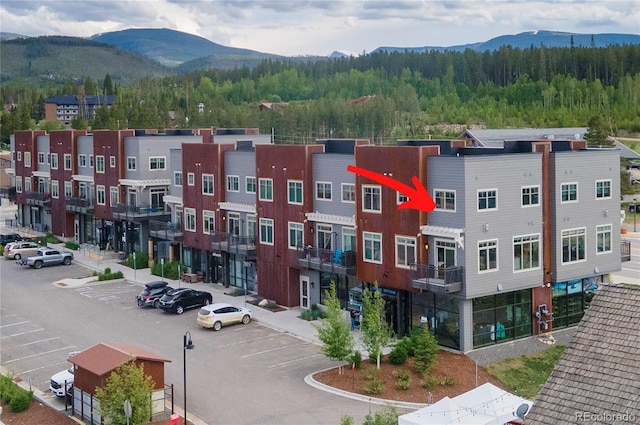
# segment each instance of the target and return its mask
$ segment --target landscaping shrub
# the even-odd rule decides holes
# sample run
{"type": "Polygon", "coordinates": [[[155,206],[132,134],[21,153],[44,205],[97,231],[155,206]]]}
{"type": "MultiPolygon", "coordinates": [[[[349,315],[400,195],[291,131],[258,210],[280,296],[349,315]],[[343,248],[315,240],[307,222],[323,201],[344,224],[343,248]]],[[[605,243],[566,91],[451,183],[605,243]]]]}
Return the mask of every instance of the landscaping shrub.
{"type": "Polygon", "coordinates": [[[72,250],[78,250],[80,245],[75,242],[71,241],[68,241],[64,243],[65,248],[72,250]]]}
{"type": "Polygon", "coordinates": [[[435,388],[438,384],[439,383],[439,379],[428,375],[423,375],[423,379],[424,377],[423,388],[427,389],[431,389],[435,388]]]}
{"type": "Polygon", "coordinates": [[[431,369],[437,360],[438,353],[440,348],[436,339],[431,333],[427,326],[423,326],[423,328],[417,337],[417,343],[414,355],[416,368],[423,374],[427,374],[431,369]]]}
{"type": "Polygon", "coordinates": [[[98,278],[98,281],[104,281],[108,280],[121,279],[124,277],[123,272],[119,271],[115,272],[112,272],[110,268],[106,267],[104,273],[99,273],[97,274],[98,278]]]}
{"type": "Polygon", "coordinates": [[[440,380],[440,385],[447,386],[454,386],[455,384],[455,378],[451,377],[445,377],[440,380]]]}
{"type": "MultiPolygon", "coordinates": [[[[137,269],[141,269],[148,268],[149,255],[147,253],[135,251],[135,268],[134,265],[134,257],[131,253],[127,258],[125,263],[128,267],[137,269]]],[[[166,272],[167,264],[165,264],[165,274],[166,272]]],[[[182,270],[186,270],[186,267],[183,267],[182,270]]]]}
{"type": "MultiPolygon", "coordinates": [[[[408,356],[413,357],[415,353],[415,350],[416,342],[413,336],[405,336],[395,345],[397,346],[399,345],[403,347],[406,351],[408,355],[408,356]]],[[[415,331],[416,327],[411,331],[411,335],[415,335],[415,331]]]]}
{"type": "Polygon", "coordinates": [[[389,361],[391,364],[398,365],[405,363],[408,357],[407,351],[403,345],[396,344],[389,354],[389,361]]]}
{"type": "Polygon", "coordinates": [[[380,369],[371,367],[371,368],[366,369],[364,372],[365,378],[368,380],[376,380],[379,376],[381,372],[381,370],[380,369]]]}
{"type": "Polygon", "coordinates": [[[355,350],[351,355],[350,360],[352,365],[356,365],[355,366],[356,369],[360,369],[362,361],[362,356],[360,352],[361,351],[355,350]]]}
{"type": "Polygon", "coordinates": [[[317,320],[324,318],[325,318],[325,313],[319,308],[317,304],[312,304],[311,309],[305,310],[301,313],[301,318],[308,321],[317,320]]]}
{"type": "MultiPolygon", "coordinates": [[[[168,279],[175,280],[179,279],[178,269],[180,265],[181,273],[188,269],[185,265],[178,261],[173,261],[171,262],[165,262],[164,266],[159,262],[155,263],[152,268],[151,273],[157,276],[163,276],[168,279]]],[[[135,256],[138,257],[138,252],[135,256]]],[[[138,262],[137,258],[135,262],[138,262]]],[[[131,256],[128,257],[131,258],[131,256]]]]}
{"type": "Polygon", "coordinates": [[[16,386],[16,390],[9,404],[12,412],[17,412],[15,413],[26,411],[30,406],[33,395],[33,391],[27,391],[23,389],[16,386]]]}
{"type": "Polygon", "coordinates": [[[394,376],[396,377],[396,388],[403,390],[407,390],[410,388],[412,381],[411,374],[410,370],[402,369],[394,372],[394,376]]]}
{"type": "Polygon", "coordinates": [[[373,379],[365,384],[363,388],[363,391],[367,394],[381,394],[384,389],[384,382],[380,380],[376,379],[373,379]]]}

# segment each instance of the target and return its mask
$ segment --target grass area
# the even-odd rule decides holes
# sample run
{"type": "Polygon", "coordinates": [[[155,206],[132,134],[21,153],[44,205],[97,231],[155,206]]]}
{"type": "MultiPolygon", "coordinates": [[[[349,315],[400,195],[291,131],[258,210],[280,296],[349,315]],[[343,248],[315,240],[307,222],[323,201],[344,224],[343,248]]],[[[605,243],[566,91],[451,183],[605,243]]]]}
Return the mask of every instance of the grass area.
{"type": "Polygon", "coordinates": [[[626,146],[638,153],[640,153],[640,139],[628,138],[621,138],[619,137],[615,139],[617,140],[626,146]]]}
{"type": "Polygon", "coordinates": [[[565,346],[556,346],[533,355],[517,357],[489,365],[485,369],[489,373],[497,378],[510,390],[515,394],[525,398],[532,399],[537,395],[551,373],[555,364],[564,350],[565,346]]]}

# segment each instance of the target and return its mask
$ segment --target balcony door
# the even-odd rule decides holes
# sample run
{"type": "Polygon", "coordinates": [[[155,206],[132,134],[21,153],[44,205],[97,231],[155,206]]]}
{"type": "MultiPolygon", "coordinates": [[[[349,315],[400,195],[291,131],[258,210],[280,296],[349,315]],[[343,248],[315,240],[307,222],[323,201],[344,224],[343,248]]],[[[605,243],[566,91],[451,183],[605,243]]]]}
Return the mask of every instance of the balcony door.
{"type": "Polygon", "coordinates": [[[321,250],[332,251],[332,242],[333,230],[332,226],[323,224],[317,224],[317,234],[316,236],[317,248],[321,250]]]}
{"type": "Polygon", "coordinates": [[[452,241],[440,240],[435,240],[436,248],[436,265],[438,269],[443,271],[447,268],[456,266],[456,243],[452,241]]]}

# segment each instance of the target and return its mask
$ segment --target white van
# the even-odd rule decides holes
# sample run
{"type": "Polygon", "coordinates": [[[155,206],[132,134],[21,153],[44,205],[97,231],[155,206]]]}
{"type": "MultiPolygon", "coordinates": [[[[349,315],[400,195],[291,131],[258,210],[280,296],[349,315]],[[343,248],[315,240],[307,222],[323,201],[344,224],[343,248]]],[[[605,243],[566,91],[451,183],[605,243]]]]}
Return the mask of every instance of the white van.
{"type": "Polygon", "coordinates": [[[51,377],[50,385],[50,389],[51,393],[57,396],[61,397],[65,396],[66,391],[73,385],[74,381],[74,366],[72,366],[65,370],[59,372],[55,374],[51,377]]]}

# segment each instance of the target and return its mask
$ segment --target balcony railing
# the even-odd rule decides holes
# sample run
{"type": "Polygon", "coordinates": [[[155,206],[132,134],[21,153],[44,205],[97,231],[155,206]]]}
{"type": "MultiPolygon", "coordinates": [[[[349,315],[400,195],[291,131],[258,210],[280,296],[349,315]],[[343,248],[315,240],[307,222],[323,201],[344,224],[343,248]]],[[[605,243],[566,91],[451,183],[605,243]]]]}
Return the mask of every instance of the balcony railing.
{"type": "Polygon", "coordinates": [[[153,220],[149,220],[149,233],[151,237],[153,237],[169,241],[173,241],[178,242],[182,241],[182,223],[178,222],[163,221],[153,220]]]}
{"type": "Polygon", "coordinates": [[[148,205],[134,206],[126,204],[117,204],[111,207],[114,219],[133,221],[143,219],[148,219],[152,216],[157,218],[163,216],[168,215],[163,206],[158,206],[156,207],[148,205]]]}
{"type": "Polygon", "coordinates": [[[626,240],[622,240],[621,243],[621,262],[627,262],[631,261],[631,245],[630,241],[626,240]]]}
{"type": "Polygon", "coordinates": [[[341,275],[355,275],[356,261],[356,255],[355,251],[329,250],[307,246],[307,247],[297,247],[298,263],[299,265],[310,269],[328,272],[341,275]]]}
{"type": "Polygon", "coordinates": [[[414,263],[411,267],[412,273],[412,288],[441,293],[453,293],[462,291],[464,271],[462,266],[448,267],[431,265],[427,265],[414,263]]]}
{"type": "Polygon", "coordinates": [[[77,212],[87,214],[92,214],[94,210],[94,204],[93,199],[89,199],[81,197],[70,197],[65,200],[66,210],[68,211],[77,212]]]}
{"type": "Polygon", "coordinates": [[[51,197],[51,193],[39,192],[35,192],[31,191],[26,193],[27,203],[32,205],[41,206],[50,206],[51,197]]]}
{"type": "Polygon", "coordinates": [[[250,257],[255,256],[256,252],[255,241],[255,236],[242,236],[231,233],[217,231],[213,231],[210,233],[212,249],[232,253],[245,255],[250,257]]]}

